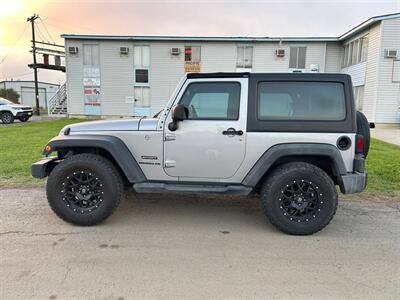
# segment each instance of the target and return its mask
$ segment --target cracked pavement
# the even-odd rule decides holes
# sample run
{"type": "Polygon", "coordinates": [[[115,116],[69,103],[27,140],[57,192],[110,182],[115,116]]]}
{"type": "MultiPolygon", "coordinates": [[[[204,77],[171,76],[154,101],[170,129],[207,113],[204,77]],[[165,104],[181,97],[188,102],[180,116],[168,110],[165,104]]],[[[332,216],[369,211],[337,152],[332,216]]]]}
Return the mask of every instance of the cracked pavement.
{"type": "Polygon", "coordinates": [[[149,195],[129,194],[112,217],[102,224],[94,227],[79,227],[70,225],[57,218],[49,208],[43,189],[15,190],[0,190],[0,299],[91,299],[114,300],[139,299],[325,299],[400,299],[400,200],[375,202],[365,201],[341,201],[337,213],[332,222],[326,229],[312,236],[289,236],[275,230],[263,215],[257,198],[180,195],[149,195]]]}

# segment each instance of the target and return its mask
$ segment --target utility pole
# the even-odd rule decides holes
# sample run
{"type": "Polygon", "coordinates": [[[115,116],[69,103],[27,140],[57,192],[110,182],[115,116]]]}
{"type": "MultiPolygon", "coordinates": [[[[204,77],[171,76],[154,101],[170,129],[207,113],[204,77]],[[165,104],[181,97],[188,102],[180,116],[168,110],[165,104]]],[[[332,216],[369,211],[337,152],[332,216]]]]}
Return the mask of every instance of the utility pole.
{"type": "Polygon", "coordinates": [[[27,17],[27,22],[31,22],[32,34],[32,44],[33,64],[34,74],[35,90],[36,110],[36,115],[40,115],[39,95],[38,84],[37,67],[36,54],[35,35],[35,20],[39,18],[38,14],[34,14],[34,15],[28,18],[27,17]]]}

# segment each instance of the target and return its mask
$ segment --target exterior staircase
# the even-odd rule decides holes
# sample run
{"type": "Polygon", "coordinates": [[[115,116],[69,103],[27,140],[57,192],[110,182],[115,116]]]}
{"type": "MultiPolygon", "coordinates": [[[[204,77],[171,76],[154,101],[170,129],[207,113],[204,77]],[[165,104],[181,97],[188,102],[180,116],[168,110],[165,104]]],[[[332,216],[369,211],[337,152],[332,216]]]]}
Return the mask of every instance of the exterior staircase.
{"type": "Polygon", "coordinates": [[[56,116],[62,117],[66,117],[67,115],[67,101],[66,84],[64,83],[53,97],[49,100],[48,105],[48,114],[49,116],[58,117],[56,116]]]}

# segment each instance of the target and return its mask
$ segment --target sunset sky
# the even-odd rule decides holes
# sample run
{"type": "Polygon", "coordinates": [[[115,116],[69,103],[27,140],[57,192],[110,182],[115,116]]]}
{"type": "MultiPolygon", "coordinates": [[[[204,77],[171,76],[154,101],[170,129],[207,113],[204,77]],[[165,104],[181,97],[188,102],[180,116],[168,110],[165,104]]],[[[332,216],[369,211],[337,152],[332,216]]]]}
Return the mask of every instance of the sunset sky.
{"type": "MultiPolygon", "coordinates": [[[[65,33],[134,35],[148,35],[245,36],[338,36],[372,16],[391,13],[400,12],[400,0],[382,1],[362,1],[350,0],[332,1],[328,0],[312,1],[282,1],[196,0],[192,1],[176,0],[139,1],[119,0],[113,1],[95,0],[0,0],[0,80],[8,79],[33,80],[32,70],[27,67],[31,60],[30,48],[31,30],[25,19],[34,13],[40,14],[41,19],[37,21],[39,40],[54,41],[63,44],[60,34],[65,33]]],[[[40,70],[39,80],[61,83],[65,80],[64,75],[58,72],[40,70]]]]}

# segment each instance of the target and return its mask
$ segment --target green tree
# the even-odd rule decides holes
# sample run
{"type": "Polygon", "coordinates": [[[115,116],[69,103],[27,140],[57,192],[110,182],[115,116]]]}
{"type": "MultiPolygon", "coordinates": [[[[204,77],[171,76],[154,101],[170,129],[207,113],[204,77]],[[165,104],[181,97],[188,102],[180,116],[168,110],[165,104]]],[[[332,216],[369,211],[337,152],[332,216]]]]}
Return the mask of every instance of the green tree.
{"type": "Polygon", "coordinates": [[[4,98],[17,104],[20,102],[18,101],[20,96],[19,95],[16,91],[10,88],[11,89],[0,89],[0,97],[4,98]]]}

